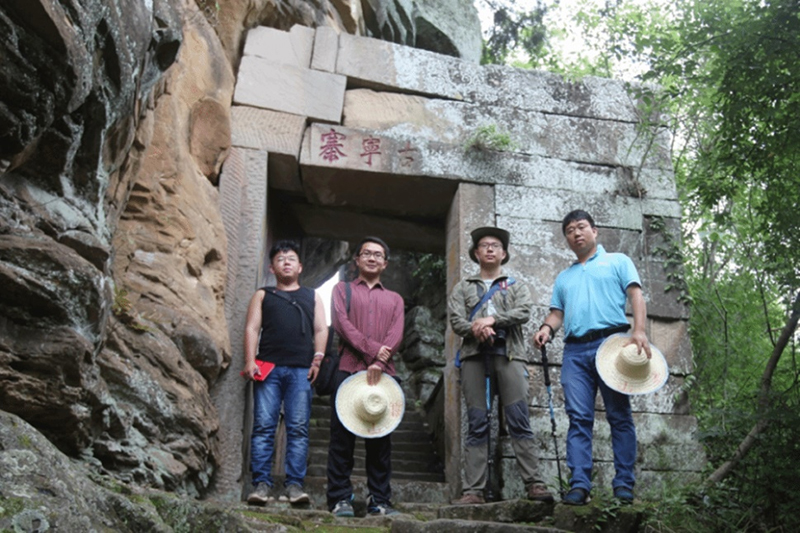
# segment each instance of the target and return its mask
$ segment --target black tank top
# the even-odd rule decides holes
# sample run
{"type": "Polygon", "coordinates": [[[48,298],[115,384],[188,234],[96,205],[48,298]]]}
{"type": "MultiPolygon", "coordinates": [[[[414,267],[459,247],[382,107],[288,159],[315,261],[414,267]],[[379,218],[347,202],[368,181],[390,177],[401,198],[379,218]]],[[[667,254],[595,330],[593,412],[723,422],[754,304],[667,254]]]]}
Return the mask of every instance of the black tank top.
{"type": "Polygon", "coordinates": [[[272,286],[260,289],[266,292],[262,304],[262,325],[257,359],[274,363],[278,366],[301,367],[309,367],[313,359],[314,352],[313,339],[313,330],[315,295],[313,290],[305,287],[292,291],[279,291],[272,286]],[[275,291],[290,298],[294,303],[274,294],[275,291]]]}

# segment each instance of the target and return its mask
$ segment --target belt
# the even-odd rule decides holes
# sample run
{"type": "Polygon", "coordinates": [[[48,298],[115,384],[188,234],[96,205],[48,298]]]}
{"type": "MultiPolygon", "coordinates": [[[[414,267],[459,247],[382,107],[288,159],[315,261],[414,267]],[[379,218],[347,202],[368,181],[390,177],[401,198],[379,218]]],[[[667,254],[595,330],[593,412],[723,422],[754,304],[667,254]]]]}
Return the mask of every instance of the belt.
{"type": "Polygon", "coordinates": [[[617,326],[598,330],[591,331],[579,337],[573,336],[566,337],[564,343],[584,343],[607,337],[614,334],[627,332],[630,328],[630,325],[626,324],[626,325],[617,326]]]}

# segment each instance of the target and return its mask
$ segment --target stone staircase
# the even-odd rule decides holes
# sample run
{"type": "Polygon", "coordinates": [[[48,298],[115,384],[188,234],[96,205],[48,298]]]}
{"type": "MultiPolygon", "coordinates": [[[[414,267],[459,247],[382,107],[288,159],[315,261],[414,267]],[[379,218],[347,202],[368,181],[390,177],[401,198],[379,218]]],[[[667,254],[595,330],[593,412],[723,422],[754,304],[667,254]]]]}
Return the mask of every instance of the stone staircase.
{"type": "MultiPolygon", "coordinates": [[[[421,414],[408,404],[401,424],[392,434],[392,478],[393,500],[407,502],[444,504],[449,500],[449,488],[445,481],[442,462],[435,452],[430,436],[430,431],[421,414]]],[[[309,434],[310,438],[308,468],[305,487],[318,509],[324,509],[327,459],[329,439],[329,424],[331,412],[330,397],[313,397],[309,434]]],[[[356,504],[362,504],[366,494],[365,452],[363,439],[357,437],[354,456],[355,462],[352,478],[356,496],[356,504]]]]}

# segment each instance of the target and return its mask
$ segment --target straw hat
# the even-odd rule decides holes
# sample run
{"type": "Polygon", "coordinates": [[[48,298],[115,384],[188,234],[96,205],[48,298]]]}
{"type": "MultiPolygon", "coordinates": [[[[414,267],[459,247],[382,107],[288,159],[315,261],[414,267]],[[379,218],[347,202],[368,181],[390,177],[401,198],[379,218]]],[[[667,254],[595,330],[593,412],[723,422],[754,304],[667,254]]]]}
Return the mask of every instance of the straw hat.
{"type": "Polygon", "coordinates": [[[630,340],[631,336],[627,334],[615,334],[607,338],[598,349],[596,359],[596,368],[601,379],[613,390],[628,395],[648,394],[657,391],[666,383],[668,376],[668,369],[666,360],[658,348],[650,344],[652,357],[648,360],[644,349],[638,354],[636,344],[624,345],[630,340]]]}
{"type": "Polygon", "coordinates": [[[375,386],[367,385],[367,371],[362,371],[352,375],[342,382],[336,394],[335,406],[337,414],[341,422],[351,433],[364,438],[378,438],[387,435],[396,429],[402,419],[405,408],[405,400],[403,390],[394,378],[384,374],[375,386]]]}
{"type": "Polygon", "coordinates": [[[479,262],[475,254],[475,250],[477,247],[480,240],[487,236],[491,236],[500,240],[506,253],[506,257],[502,260],[501,264],[504,265],[509,261],[510,257],[508,249],[509,247],[510,235],[508,231],[494,227],[481,227],[471,231],[472,244],[469,250],[469,255],[473,262],[477,263],[479,262]]]}

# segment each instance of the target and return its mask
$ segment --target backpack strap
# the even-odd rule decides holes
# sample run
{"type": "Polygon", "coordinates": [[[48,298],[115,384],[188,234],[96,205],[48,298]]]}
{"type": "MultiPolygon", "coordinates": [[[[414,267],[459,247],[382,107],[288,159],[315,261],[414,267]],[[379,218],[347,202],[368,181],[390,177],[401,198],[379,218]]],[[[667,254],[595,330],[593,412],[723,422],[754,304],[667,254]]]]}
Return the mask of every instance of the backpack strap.
{"type": "MultiPolygon", "coordinates": [[[[507,290],[508,286],[513,285],[516,281],[513,277],[509,277],[501,281],[493,283],[489,290],[484,293],[480,300],[471,311],[469,317],[469,321],[471,322],[478,311],[485,303],[489,301],[494,294],[499,290],[507,290]]],[[[479,295],[482,288],[482,284],[478,284],[479,295]]]]}

